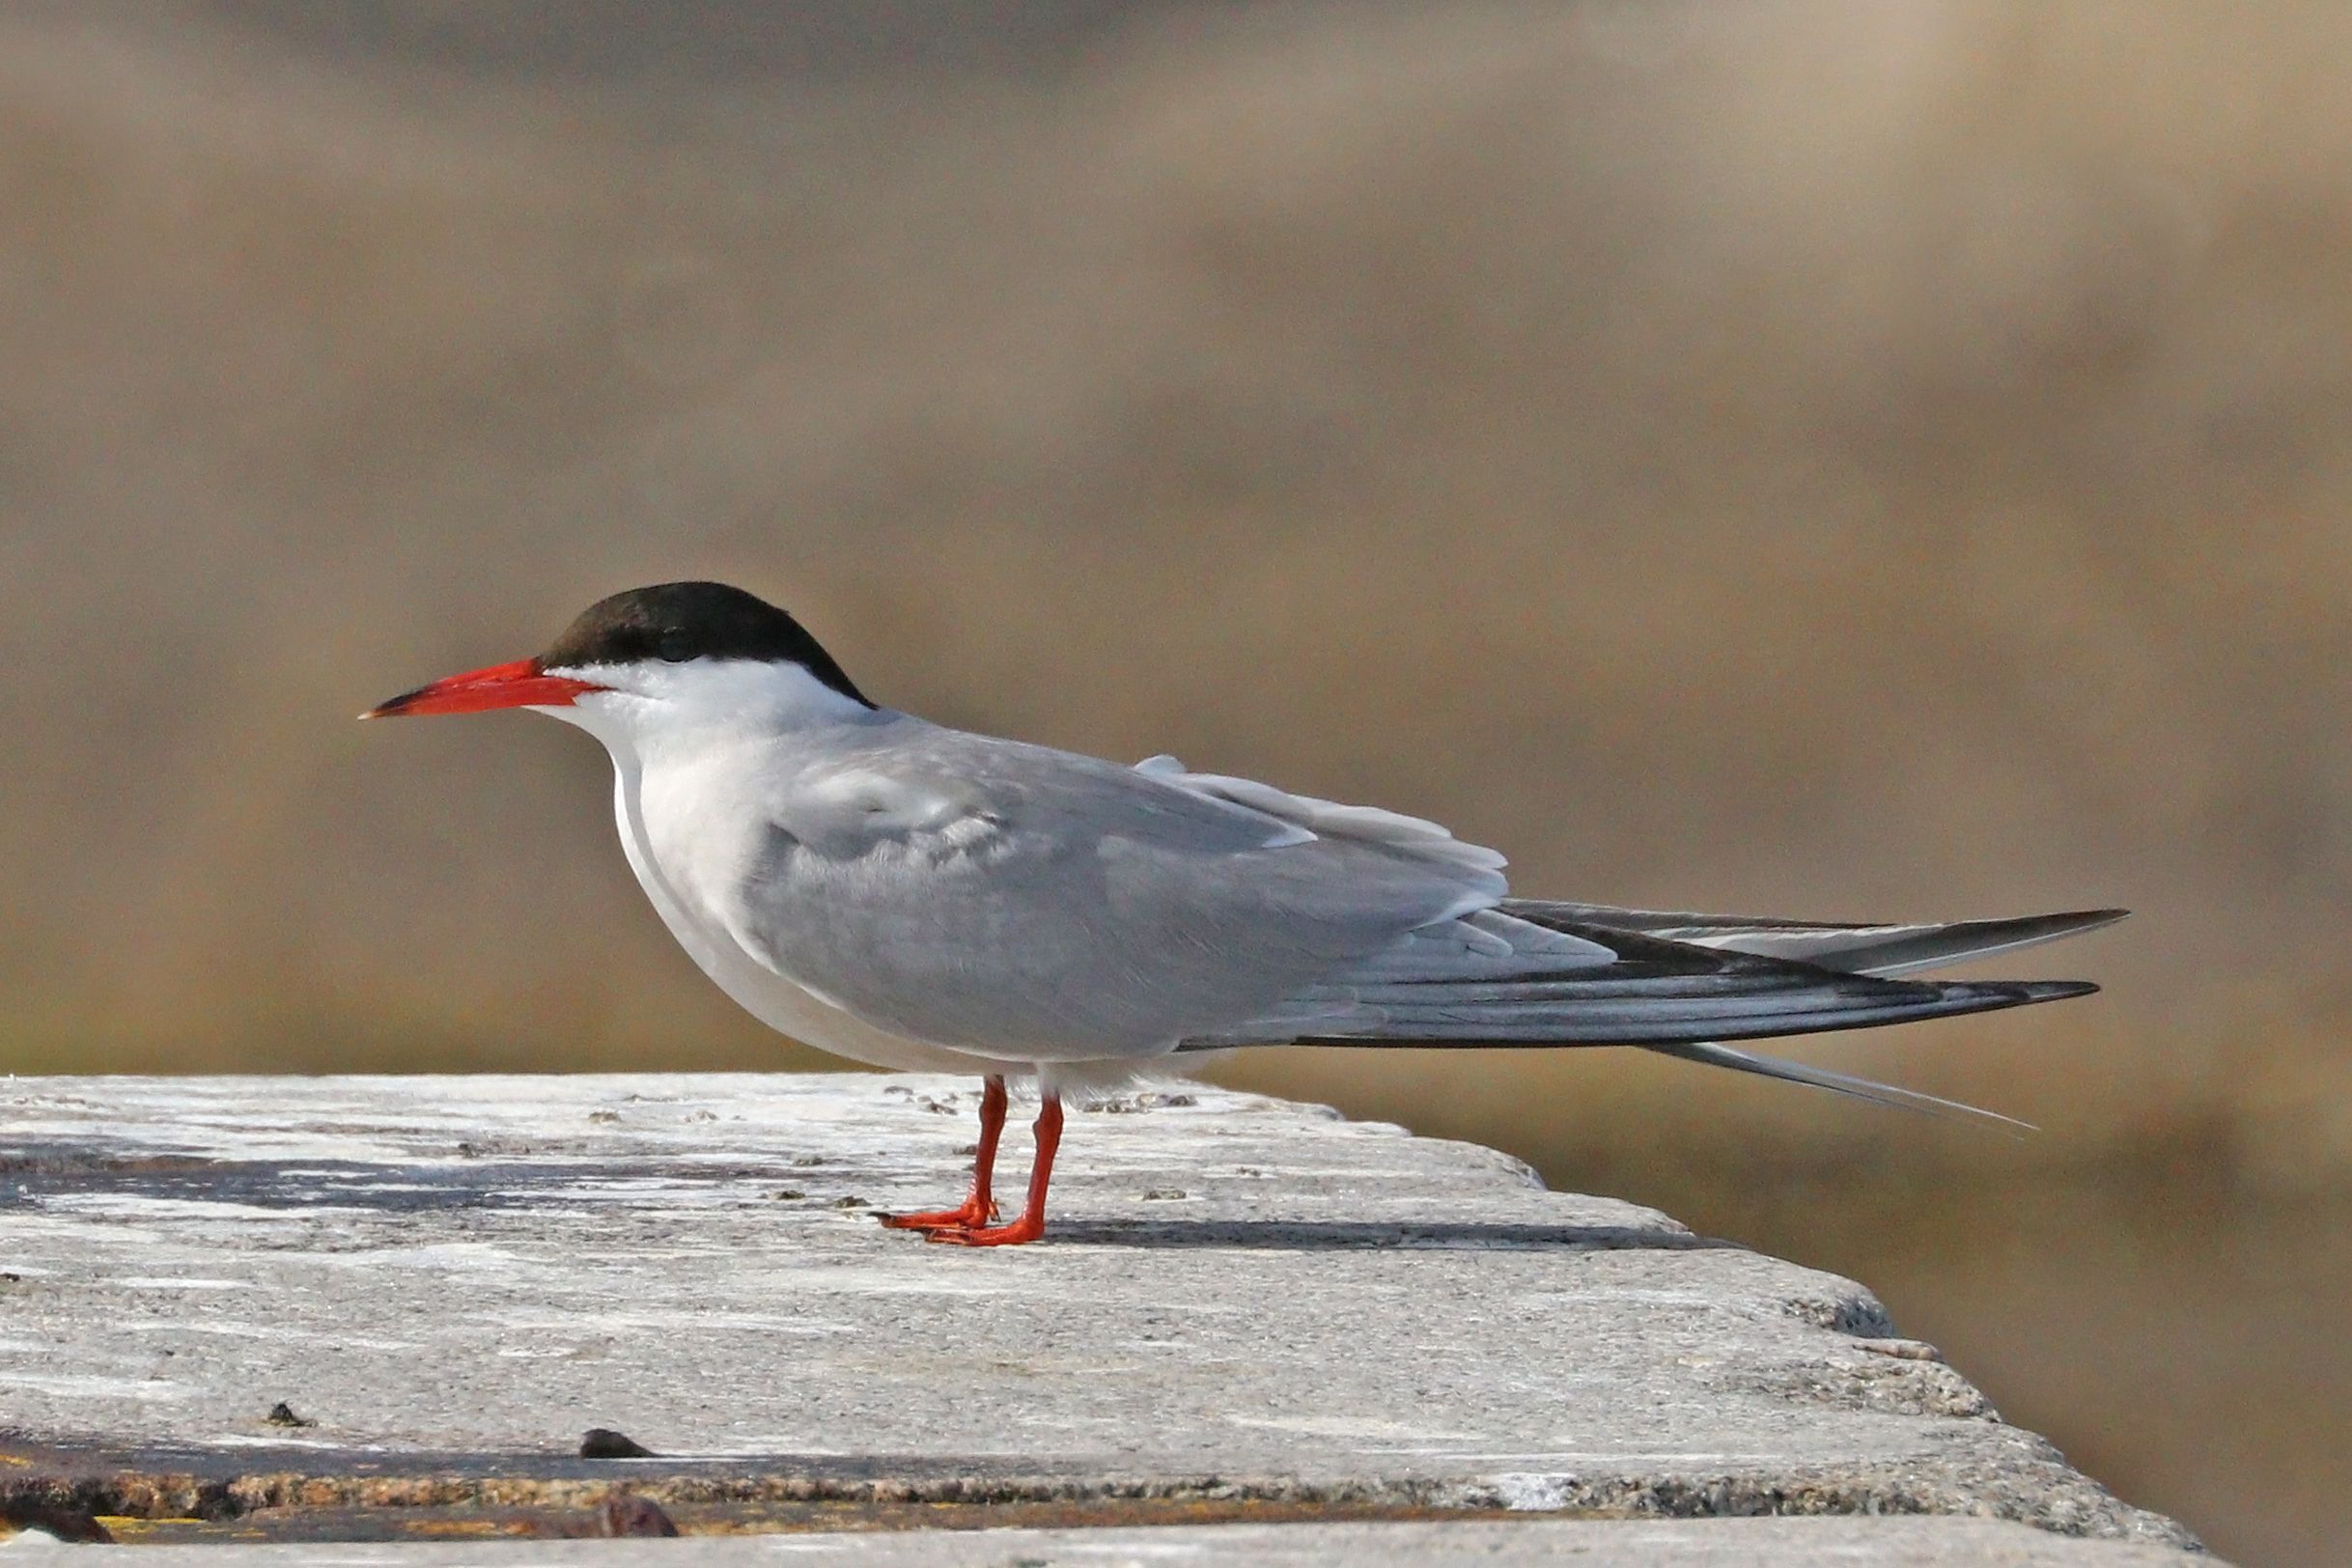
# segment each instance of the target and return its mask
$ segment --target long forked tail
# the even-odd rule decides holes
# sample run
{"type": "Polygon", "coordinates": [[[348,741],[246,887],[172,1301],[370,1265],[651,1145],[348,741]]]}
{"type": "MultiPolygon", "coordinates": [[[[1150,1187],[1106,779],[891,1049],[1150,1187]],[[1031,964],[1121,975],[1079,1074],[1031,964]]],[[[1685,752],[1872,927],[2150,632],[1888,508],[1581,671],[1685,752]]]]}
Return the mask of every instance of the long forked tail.
{"type": "Polygon", "coordinates": [[[1950,924],[1834,924],[1621,910],[1609,907],[1514,899],[1464,920],[1458,958],[1419,946],[1288,998],[1276,1013],[1228,1036],[1185,1043],[1187,1050],[1248,1044],[1466,1048],[1623,1045],[1930,1113],[1963,1113],[2019,1126],[2012,1118],[1925,1094],[1736,1049],[1724,1042],[1854,1028],[1982,1012],[2087,994],[2098,987],[2080,981],[1967,982],[1901,980],[1891,976],[2015,949],[2108,925],[2124,914],[2113,910],[1950,924]]]}

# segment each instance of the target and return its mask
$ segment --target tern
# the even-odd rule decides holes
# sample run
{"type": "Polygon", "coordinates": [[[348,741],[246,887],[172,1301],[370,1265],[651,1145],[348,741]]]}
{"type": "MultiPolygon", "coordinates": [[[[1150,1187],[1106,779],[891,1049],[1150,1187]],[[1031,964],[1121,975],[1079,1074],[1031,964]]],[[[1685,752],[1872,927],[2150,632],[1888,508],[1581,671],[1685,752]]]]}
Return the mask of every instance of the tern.
{"type": "Polygon", "coordinates": [[[1547,1047],[1622,1045],[1916,1108],[2006,1118],[1917,1092],[1750,1052],[1727,1043],[1974,1013],[2088,994],[2086,981],[1914,981],[1897,976],[2086,932],[2122,917],[2114,909],[1958,923],[1846,924],[1640,910],[1511,895],[1501,856],[1418,818],[1293,794],[1246,778],[1191,771],[1167,755],[1129,765],[938,725],[873,702],[793,615],[735,587],[682,581],[616,594],[588,608],[540,656],[440,679],[383,703],[363,718],[525,708],[584,728],[610,752],[619,832],[628,861],[663,922],[708,976],[750,1013],[785,1035],[870,1067],[975,1073],[985,1080],[972,1185],[960,1206],[883,1221],[966,1246],[1026,1243],[1041,1237],[1066,1092],[1095,1092],[1237,1047],[1547,1047]],[[1041,1104],[1025,1206],[1016,1220],[995,1224],[992,1172],[1014,1077],[1035,1078],[1041,1104]]]}

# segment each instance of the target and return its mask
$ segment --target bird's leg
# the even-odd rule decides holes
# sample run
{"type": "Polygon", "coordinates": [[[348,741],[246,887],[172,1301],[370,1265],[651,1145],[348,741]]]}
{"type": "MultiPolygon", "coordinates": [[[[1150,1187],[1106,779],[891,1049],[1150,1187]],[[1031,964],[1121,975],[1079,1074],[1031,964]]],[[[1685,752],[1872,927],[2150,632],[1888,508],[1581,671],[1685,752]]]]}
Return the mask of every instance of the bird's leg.
{"type": "Polygon", "coordinates": [[[933,1229],[927,1233],[927,1240],[946,1244],[976,1246],[1015,1245],[1038,1240],[1044,1233],[1046,1198],[1053,1161],[1062,1129],[1063,1113],[1058,1092],[1044,1089],[1041,1109],[1034,1126],[1035,1153],[1024,1210],[1017,1220],[1003,1226],[933,1229]]]}
{"type": "Polygon", "coordinates": [[[971,1190],[963,1205],[953,1210],[882,1216],[882,1222],[886,1227],[923,1230],[968,1229],[986,1226],[998,1214],[992,1197],[993,1167],[1007,1111],[1008,1100],[1004,1078],[999,1074],[986,1077],[980,1107],[980,1127],[971,1190]]]}

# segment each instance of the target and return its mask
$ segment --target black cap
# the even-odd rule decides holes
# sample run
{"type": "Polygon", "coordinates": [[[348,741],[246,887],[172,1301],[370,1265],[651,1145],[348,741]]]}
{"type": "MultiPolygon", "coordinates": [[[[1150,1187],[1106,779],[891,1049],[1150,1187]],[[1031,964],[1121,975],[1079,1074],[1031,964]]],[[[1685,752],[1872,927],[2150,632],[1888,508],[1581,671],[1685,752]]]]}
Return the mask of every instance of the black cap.
{"type": "Polygon", "coordinates": [[[799,664],[826,686],[867,707],[874,707],[829,655],[791,614],[742,590],[715,582],[685,581],[633,589],[602,600],[578,616],[538,661],[541,668],[566,669],[658,660],[680,663],[703,658],[799,664]]]}

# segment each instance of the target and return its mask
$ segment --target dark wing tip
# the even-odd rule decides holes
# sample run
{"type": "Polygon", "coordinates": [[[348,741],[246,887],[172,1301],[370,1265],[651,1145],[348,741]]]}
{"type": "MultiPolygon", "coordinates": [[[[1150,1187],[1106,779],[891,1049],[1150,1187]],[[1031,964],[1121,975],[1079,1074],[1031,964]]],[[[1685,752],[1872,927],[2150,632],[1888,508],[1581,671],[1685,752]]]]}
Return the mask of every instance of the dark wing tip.
{"type": "Polygon", "coordinates": [[[2052,980],[2045,981],[2012,982],[2008,988],[2017,993],[2020,1003],[2033,1003],[2076,998],[2096,994],[2102,989],[2097,983],[2079,980],[2052,980]]]}

